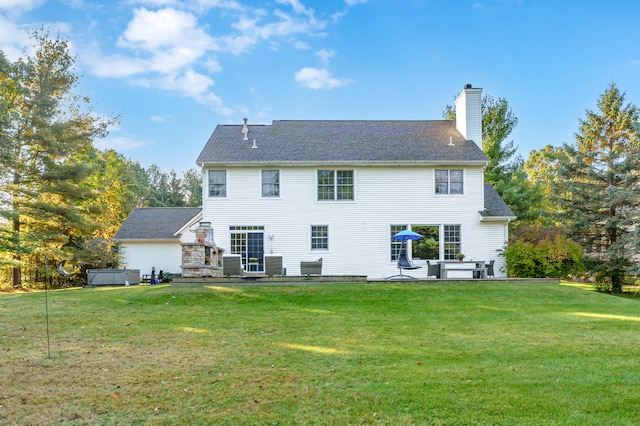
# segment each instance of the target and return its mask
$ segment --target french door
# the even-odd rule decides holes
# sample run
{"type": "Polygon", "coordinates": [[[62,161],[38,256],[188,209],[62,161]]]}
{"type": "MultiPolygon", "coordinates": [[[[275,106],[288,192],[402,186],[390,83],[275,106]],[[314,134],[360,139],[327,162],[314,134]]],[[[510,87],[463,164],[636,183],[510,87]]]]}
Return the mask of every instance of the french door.
{"type": "Polygon", "coordinates": [[[231,248],[231,253],[241,255],[242,263],[245,271],[252,272],[264,272],[264,226],[230,226],[231,248]]]}

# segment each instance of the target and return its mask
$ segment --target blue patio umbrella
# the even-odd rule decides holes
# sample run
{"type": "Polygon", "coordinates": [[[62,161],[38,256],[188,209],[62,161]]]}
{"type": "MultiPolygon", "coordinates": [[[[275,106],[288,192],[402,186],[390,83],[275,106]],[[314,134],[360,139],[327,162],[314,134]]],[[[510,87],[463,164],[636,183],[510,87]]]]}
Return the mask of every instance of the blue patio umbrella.
{"type": "Polygon", "coordinates": [[[423,235],[417,233],[409,230],[404,230],[392,236],[394,239],[402,241],[413,240],[417,240],[423,238],[423,235]]]}
{"type": "Polygon", "coordinates": [[[406,241],[411,240],[418,240],[424,237],[422,235],[417,233],[409,230],[404,230],[392,236],[393,239],[402,241],[400,251],[397,258],[398,262],[398,268],[400,272],[398,275],[394,275],[386,278],[389,279],[394,279],[396,278],[403,279],[405,278],[414,279],[416,278],[408,275],[404,275],[402,272],[403,269],[418,269],[422,267],[414,265],[412,261],[408,259],[406,252],[406,241]]]}

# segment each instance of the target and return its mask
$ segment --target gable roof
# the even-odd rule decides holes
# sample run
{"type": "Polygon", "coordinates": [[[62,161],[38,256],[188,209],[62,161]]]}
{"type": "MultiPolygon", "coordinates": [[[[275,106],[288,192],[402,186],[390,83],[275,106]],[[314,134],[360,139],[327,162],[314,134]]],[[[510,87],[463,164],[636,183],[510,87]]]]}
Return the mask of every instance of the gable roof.
{"type": "Polygon", "coordinates": [[[513,220],[517,217],[496,191],[491,184],[485,183],[484,186],[485,210],[480,213],[483,218],[487,220],[496,219],[502,220],[506,218],[513,220]]]}
{"type": "Polygon", "coordinates": [[[454,120],[412,121],[300,121],[276,120],[270,125],[248,125],[248,140],[244,140],[243,125],[218,125],[197,159],[199,165],[270,164],[344,164],[363,163],[386,164],[402,163],[427,164],[466,164],[484,166],[489,160],[474,141],[466,141],[457,129],[454,120]],[[252,148],[254,139],[256,148],[252,148]]]}
{"type": "Polygon", "coordinates": [[[157,208],[137,208],[133,210],[119,229],[114,238],[116,240],[146,240],[179,239],[179,235],[175,234],[188,223],[196,218],[202,211],[201,207],[161,207],[157,208]]]}

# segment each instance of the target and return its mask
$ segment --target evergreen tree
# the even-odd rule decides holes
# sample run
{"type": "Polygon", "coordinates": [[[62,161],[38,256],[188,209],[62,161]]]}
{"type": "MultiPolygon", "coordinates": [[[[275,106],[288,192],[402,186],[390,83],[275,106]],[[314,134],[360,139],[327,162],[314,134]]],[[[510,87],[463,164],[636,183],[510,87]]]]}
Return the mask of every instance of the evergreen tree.
{"type": "Polygon", "coordinates": [[[624,104],[624,94],[612,83],[599,99],[597,112],[587,110],[585,119],[581,121],[575,145],[565,145],[566,160],[560,163],[557,180],[554,186],[554,197],[569,228],[569,235],[583,246],[588,261],[587,266],[595,275],[598,282],[606,285],[615,293],[621,293],[626,273],[639,274],[637,259],[640,203],[640,188],[638,171],[640,167],[640,136],[638,130],[638,108],[632,104],[624,104]]]}
{"type": "Polygon", "coordinates": [[[202,206],[202,172],[197,169],[193,168],[186,171],[183,175],[182,184],[182,188],[186,201],[186,206],[193,207],[202,206]]]}
{"type": "Polygon", "coordinates": [[[168,174],[162,171],[157,164],[153,164],[146,170],[149,192],[149,196],[147,202],[147,206],[152,207],[179,207],[184,206],[184,198],[182,192],[181,183],[177,176],[176,172],[173,170],[168,174]]]}
{"type": "Polygon", "coordinates": [[[202,186],[201,173],[195,169],[188,170],[184,173],[182,178],[179,178],[176,171],[172,169],[169,173],[163,172],[157,164],[152,164],[149,168],[145,170],[148,194],[147,200],[145,204],[148,207],[173,207],[200,206],[202,202],[202,186]]]}
{"type": "MultiPolygon", "coordinates": [[[[11,184],[11,171],[10,150],[12,134],[12,123],[15,119],[17,112],[15,103],[19,93],[18,87],[16,83],[12,78],[12,64],[5,58],[4,53],[0,51],[0,185],[5,186],[11,184]]],[[[16,265],[10,251],[14,248],[12,225],[11,197],[5,192],[0,191],[0,268],[16,265]]]]}
{"type": "MultiPolygon", "coordinates": [[[[0,191],[6,202],[2,206],[2,215],[10,221],[9,233],[3,235],[2,245],[6,248],[13,266],[12,283],[14,287],[22,287],[22,271],[27,255],[36,262],[44,257],[65,259],[72,247],[77,247],[82,239],[91,232],[91,225],[82,210],[82,201],[93,195],[80,184],[92,172],[74,155],[92,149],[92,138],[105,135],[111,120],[100,118],[92,113],[88,99],[72,93],[79,80],[75,70],[75,60],[69,53],[67,41],[59,38],[49,39],[48,35],[33,31],[34,49],[32,54],[8,66],[8,78],[18,89],[10,119],[2,123],[0,143],[2,152],[0,169],[5,170],[7,178],[1,182],[0,191]]],[[[31,275],[28,280],[33,281],[36,275],[31,275]]]]}

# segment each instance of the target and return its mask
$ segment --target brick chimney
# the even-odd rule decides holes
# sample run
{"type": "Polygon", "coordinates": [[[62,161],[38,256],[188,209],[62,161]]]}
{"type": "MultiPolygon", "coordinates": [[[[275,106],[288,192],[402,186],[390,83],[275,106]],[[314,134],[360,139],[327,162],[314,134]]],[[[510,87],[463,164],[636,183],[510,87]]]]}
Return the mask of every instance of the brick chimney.
{"type": "Polygon", "coordinates": [[[471,84],[466,84],[463,90],[459,95],[455,102],[456,120],[456,128],[466,140],[472,140],[480,147],[482,147],[482,115],[481,111],[482,95],[482,88],[473,88],[471,84]]]}

